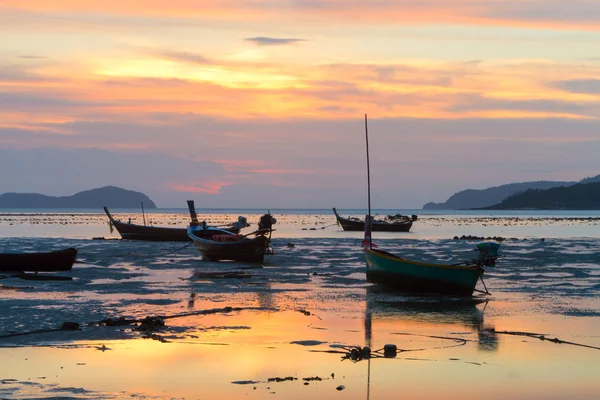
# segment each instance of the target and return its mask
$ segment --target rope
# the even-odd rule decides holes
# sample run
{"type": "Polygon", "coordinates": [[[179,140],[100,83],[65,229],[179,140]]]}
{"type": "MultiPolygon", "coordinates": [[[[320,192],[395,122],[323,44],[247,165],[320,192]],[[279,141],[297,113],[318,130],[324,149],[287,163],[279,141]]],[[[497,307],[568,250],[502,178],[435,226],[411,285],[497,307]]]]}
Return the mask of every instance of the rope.
{"type": "MultiPolygon", "coordinates": [[[[154,326],[164,326],[164,320],[169,319],[200,315],[206,315],[220,313],[227,313],[237,311],[279,311],[279,309],[266,307],[226,307],[220,308],[194,311],[185,313],[162,316],[148,316],[144,318],[128,319],[123,317],[115,318],[109,318],[98,321],[84,323],[83,326],[117,326],[130,325],[139,323],[144,324],[154,324],[154,326]]],[[[40,329],[24,332],[13,332],[8,334],[0,335],[0,339],[33,334],[66,331],[81,331],[81,324],[74,322],[63,322],[59,328],[40,329]]]]}
{"type": "Polygon", "coordinates": [[[598,347],[572,342],[566,341],[556,338],[548,338],[542,334],[526,332],[504,331],[495,331],[494,329],[494,333],[499,334],[503,334],[519,336],[525,336],[538,339],[543,341],[547,341],[552,342],[558,344],[567,344],[591,349],[600,350],[600,347],[598,347]]]}

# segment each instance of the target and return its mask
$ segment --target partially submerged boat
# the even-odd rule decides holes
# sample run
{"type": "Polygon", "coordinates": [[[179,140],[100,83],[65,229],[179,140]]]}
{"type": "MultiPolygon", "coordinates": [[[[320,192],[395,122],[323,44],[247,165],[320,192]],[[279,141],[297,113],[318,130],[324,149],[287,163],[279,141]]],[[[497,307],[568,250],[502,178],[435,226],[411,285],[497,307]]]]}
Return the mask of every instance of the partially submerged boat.
{"type": "MultiPolygon", "coordinates": [[[[114,218],[105,205],[104,210],[108,217],[110,223],[119,233],[123,239],[149,241],[164,241],[187,242],[191,240],[187,233],[187,228],[174,228],[142,225],[122,222],[114,218]]],[[[249,226],[246,221],[245,217],[240,216],[236,222],[221,229],[231,233],[238,234],[242,228],[249,226]]],[[[208,231],[198,234],[207,236],[212,235],[214,231],[208,231]]]]}
{"type": "Polygon", "coordinates": [[[72,248],[48,252],[24,253],[0,253],[0,271],[5,272],[51,272],[70,271],[75,261],[77,254],[77,249],[72,248]]]}
{"type": "MultiPolygon", "coordinates": [[[[372,231],[393,232],[409,232],[414,222],[418,219],[417,215],[408,216],[399,214],[394,215],[389,215],[382,219],[374,219],[372,223],[372,231]]],[[[365,221],[355,217],[346,218],[339,215],[335,207],[334,206],[333,211],[336,217],[338,224],[342,227],[344,231],[365,231],[365,221]]]]}
{"type": "Polygon", "coordinates": [[[225,260],[258,263],[262,263],[266,254],[273,254],[273,250],[270,244],[271,240],[271,235],[273,231],[272,226],[276,221],[269,212],[260,218],[259,229],[249,234],[242,235],[218,228],[207,226],[205,221],[201,225],[198,221],[193,201],[188,201],[188,205],[192,222],[187,232],[189,237],[202,255],[204,259],[211,261],[216,261],[225,260]]]}

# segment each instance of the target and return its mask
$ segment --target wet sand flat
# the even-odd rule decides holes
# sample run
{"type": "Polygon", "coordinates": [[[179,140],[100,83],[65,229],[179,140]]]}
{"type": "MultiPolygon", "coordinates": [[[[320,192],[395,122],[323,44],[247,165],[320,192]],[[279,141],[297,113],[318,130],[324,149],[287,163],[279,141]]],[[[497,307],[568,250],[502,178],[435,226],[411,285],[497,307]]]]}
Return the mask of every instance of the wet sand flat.
{"type": "MultiPolygon", "coordinates": [[[[349,235],[336,227],[304,232],[301,220],[325,227],[330,221],[324,216],[292,216],[281,225],[284,235],[274,238],[275,255],[267,258],[261,269],[251,265],[203,261],[196,250],[181,243],[150,243],[115,240],[91,240],[97,228],[108,229],[101,220],[82,229],[82,237],[56,237],[64,225],[52,220],[38,229],[39,237],[9,237],[10,228],[0,223],[0,251],[19,249],[40,251],[73,246],[79,249],[78,262],[67,275],[73,281],[24,281],[5,273],[0,283],[0,336],[60,327],[63,322],[78,322],[82,330],[30,334],[0,338],[0,398],[210,398],[214,399],[263,398],[304,399],[311,396],[319,398],[370,399],[408,398],[413,399],[527,399],[597,399],[600,389],[597,377],[600,343],[600,239],[583,234],[570,237],[552,237],[552,224],[516,227],[515,240],[504,241],[501,251],[504,257],[486,273],[486,284],[493,295],[470,298],[407,296],[365,283],[364,257],[360,249],[360,235],[349,235]],[[91,323],[109,319],[143,320],[146,316],[163,316],[164,325],[145,330],[139,322],[112,325],[91,323]],[[371,359],[352,359],[352,350],[369,346],[373,350],[371,359]],[[243,270],[245,277],[223,279],[207,273],[243,270]],[[384,357],[383,346],[394,343],[398,350],[394,357],[384,357]],[[572,343],[554,343],[553,338],[572,343]]],[[[411,258],[452,262],[472,257],[473,242],[416,235],[420,228],[416,226],[415,236],[386,235],[377,240],[381,247],[411,258]]],[[[472,234],[458,227],[453,221],[443,223],[443,231],[472,234]]],[[[493,234],[474,222],[479,235],[493,234]]]]}

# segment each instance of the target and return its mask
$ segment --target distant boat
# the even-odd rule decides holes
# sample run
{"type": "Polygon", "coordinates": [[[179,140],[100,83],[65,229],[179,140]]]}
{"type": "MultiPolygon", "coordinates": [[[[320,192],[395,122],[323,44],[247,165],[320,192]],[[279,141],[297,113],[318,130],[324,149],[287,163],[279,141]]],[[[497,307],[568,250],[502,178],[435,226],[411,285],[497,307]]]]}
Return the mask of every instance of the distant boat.
{"type": "MultiPolygon", "coordinates": [[[[391,232],[409,232],[414,222],[419,218],[416,215],[408,216],[398,214],[388,216],[384,219],[373,220],[372,231],[391,232]]],[[[365,221],[355,217],[347,218],[341,217],[337,212],[336,208],[332,208],[337,220],[337,221],[344,231],[364,231],[365,227],[365,221]]]]}
{"type": "MultiPolygon", "coordinates": [[[[125,223],[115,219],[105,205],[104,210],[108,217],[111,223],[117,230],[123,239],[149,241],[162,241],[189,242],[191,240],[187,233],[187,228],[174,228],[142,225],[129,223],[125,223]]],[[[249,225],[244,217],[239,217],[237,222],[223,228],[223,230],[236,234],[240,232],[240,229],[249,225]]],[[[212,231],[202,233],[205,235],[211,235],[212,231]]]]}
{"type": "Polygon", "coordinates": [[[0,271],[5,272],[49,272],[70,271],[77,256],[77,250],[74,248],[67,249],[49,252],[25,253],[0,253],[0,271]]]}
{"type": "Polygon", "coordinates": [[[204,259],[211,261],[227,260],[257,263],[262,263],[264,259],[264,255],[273,253],[270,243],[271,241],[272,225],[276,222],[270,213],[263,215],[260,220],[258,230],[249,234],[245,235],[236,234],[219,228],[206,226],[206,222],[201,224],[198,221],[193,201],[188,201],[188,205],[192,221],[187,232],[189,237],[194,243],[196,247],[202,255],[204,259]],[[250,234],[255,236],[249,239],[250,234]]]}
{"type": "MultiPolygon", "coordinates": [[[[484,274],[484,267],[495,265],[500,245],[494,242],[485,242],[478,245],[479,258],[457,264],[439,264],[408,260],[375,247],[372,242],[371,232],[376,225],[371,215],[369,151],[368,142],[367,115],[365,115],[366,150],[367,154],[368,202],[368,213],[365,218],[365,236],[363,243],[366,256],[366,271],[367,281],[393,287],[409,293],[419,293],[450,294],[464,296],[471,296],[475,290],[475,286],[484,274]]],[[[486,288],[485,293],[489,293],[486,288]]]]}

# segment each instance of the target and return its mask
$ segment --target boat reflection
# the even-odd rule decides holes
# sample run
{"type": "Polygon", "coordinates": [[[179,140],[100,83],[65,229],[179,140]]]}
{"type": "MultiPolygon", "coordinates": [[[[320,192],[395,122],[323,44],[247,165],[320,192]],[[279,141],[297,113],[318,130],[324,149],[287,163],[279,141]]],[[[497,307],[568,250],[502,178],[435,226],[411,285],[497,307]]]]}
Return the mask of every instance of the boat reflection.
{"type": "Polygon", "coordinates": [[[485,351],[494,351],[498,349],[498,338],[492,325],[485,324],[484,319],[485,312],[489,299],[478,297],[420,296],[410,296],[378,286],[366,287],[365,337],[367,345],[371,346],[374,333],[373,324],[382,325],[383,331],[401,328],[419,334],[426,332],[439,332],[453,325],[468,329],[468,333],[477,333],[478,350],[485,351]]]}

